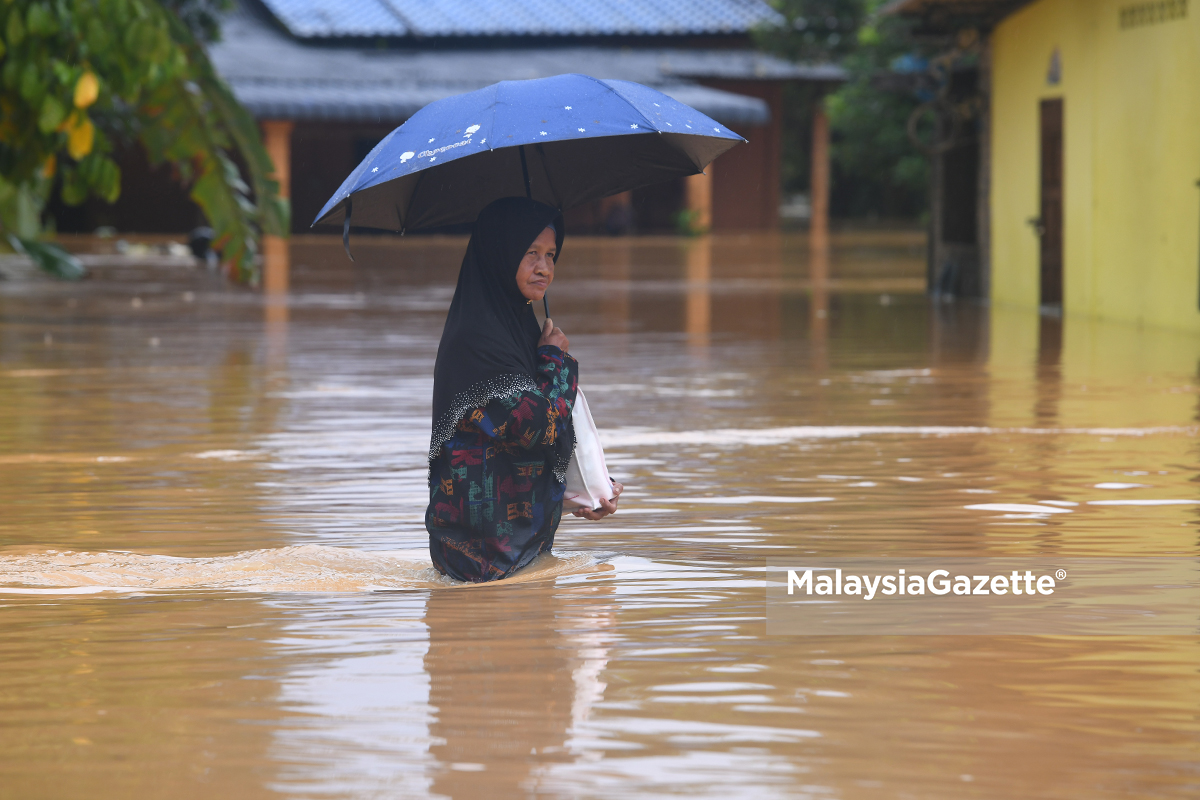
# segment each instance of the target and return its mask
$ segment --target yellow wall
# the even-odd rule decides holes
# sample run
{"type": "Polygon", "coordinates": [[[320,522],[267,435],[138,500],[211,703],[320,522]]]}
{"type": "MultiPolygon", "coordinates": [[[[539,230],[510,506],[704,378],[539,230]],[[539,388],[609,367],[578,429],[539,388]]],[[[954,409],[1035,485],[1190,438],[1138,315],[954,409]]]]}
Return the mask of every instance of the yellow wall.
{"type": "Polygon", "coordinates": [[[992,36],[992,301],[1030,307],[1038,305],[1039,242],[1026,220],[1039,214],[1039,101],[1060,96],[1064,101],[1064,311],[1068,316],[1087,315],[1200,332],[1200,127],[1200,0],[1192,0],[1185,19],[1121,30],[1118,10],[1139,0],[1039,0],[1002,21],[992,36]],[[1048,66],[1055,47],[1061,53],[1062,79],[1056,87],[1047,83],[1048,66]]]}

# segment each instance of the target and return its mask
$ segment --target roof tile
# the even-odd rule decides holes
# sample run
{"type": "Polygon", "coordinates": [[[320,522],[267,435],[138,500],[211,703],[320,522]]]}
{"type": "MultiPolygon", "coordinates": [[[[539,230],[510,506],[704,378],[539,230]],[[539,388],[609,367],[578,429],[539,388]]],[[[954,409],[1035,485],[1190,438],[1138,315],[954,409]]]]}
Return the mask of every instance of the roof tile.
{"type": "Polygon", "coordinates": [[[746,33],[758,24],[778,23],[782,18],[763,0],[262,0],[269,10],[290,33],[299,38],[374,37],[582,36],[629,35],[659,36],[746,33]]]}
{"type": "Polygon", "coordinates": [[[383,0],[262,0],[268,9],[290,33],[300,38],[345,37],[398,37],[407,35],[411,32],[383,0]]]}

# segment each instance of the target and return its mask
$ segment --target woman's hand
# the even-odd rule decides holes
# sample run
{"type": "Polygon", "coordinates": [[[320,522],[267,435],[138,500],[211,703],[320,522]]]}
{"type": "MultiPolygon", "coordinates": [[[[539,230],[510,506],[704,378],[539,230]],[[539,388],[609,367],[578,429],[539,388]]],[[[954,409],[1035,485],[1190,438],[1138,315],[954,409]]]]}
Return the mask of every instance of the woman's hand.
{"type": "Polygon", "coordinates": [[[597,510],[582,508],[576,509],[573,513],[575,516],[591,520],[598,520],[616,512],[619,497],[624,488],[623,485],[614,481],[613,483],[614,493],[612,500],[601,500],[601,508],[597,510]]]}
{"type": "Polygon", "coordinates": [[[569,341],[561,329],[553,325],[552,319],[546,318],[538,343],[538,347],[546,345],[551,345],[559,348],[562,352],[567,353],[569,346],[569,341]]]}

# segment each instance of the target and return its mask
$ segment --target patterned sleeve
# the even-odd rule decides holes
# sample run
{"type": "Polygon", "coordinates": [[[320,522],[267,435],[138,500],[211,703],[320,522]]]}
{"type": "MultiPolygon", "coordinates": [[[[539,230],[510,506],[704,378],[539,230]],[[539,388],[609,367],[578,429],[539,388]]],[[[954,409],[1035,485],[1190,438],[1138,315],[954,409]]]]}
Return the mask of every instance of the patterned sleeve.
{"type": "Polygon", "coordinates": [[[493,440],[523,449],[552,445],[565,433],[577,391],[578,365],[575,359],[554,346],[546,345],[538,349],[537,392],[529,391],[516,392],[506,397],[490,401],[487,405],[468,414],[467,420],[493,440]]]}

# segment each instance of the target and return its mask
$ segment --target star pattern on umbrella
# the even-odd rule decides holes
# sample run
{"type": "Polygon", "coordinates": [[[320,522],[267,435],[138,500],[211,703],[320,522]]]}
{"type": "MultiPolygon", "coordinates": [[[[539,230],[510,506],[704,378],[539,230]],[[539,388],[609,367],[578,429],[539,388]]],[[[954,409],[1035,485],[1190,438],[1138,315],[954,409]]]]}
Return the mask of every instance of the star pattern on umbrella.
{"type": "MultiPolygon", "coordinates": [[[[542,168],[568,174],[567,189],[557,200],[567,206],[586,200],[590,190],[582,185],[589,181],[597,184],[595,191],[603,193],[634,180],[633,176],[585,163],[589,159],[567,159],[567,164],[547,163],[542,148],[548,148],[552,156],[560,152],[555,142],[571,140],[570,121],[576,108],[573,102],[560,105],[569,119],[557,118],[542,103],[548,97],[536,85],[504,84],[494,92],[469,92],[440,111],[441,101],[437,101],[406,122],[404,137],[390,137],[348,180],[339,193],[344,197],[380,185],[381,181],[406,181],[396,184],[399,189],[413,191],[423,169],[441,174],[465,157],[483,156],[482,170],[500,172],[505,176],[489,176],[490,183],[471,181],[454,191],[487,195],[510,190],[507,173],[513,168],[511,159],[486,160],[487,152],[522,144],[534,151],[535,164],[542,158],[542,168]],[[501,128],[494,119],[488,127],[500,131],[496,147],[491,147],[483,125],[469,118],[462,120],[466,108],[473,117],[506,104],[513,118],[504,117],[501,128]],[[427,149],[420,147],[412,136],[427,138],[427,149]],[[496,91],[513,95],[509,102],[496,96],[496,91]],[[528,103],[517,102],[523,93],[531,96],[528,103]],[[579,187],[570,182],[580,172],[579,187]],[[443,137],[448,139],[446,146],[436,145],[443,137]],[[405,151],[401,138],[413,149],[405,151]],[[480,148],[468,147],[473,140],[480,148]],[[541,141],[536,149],[527,146],[541,141]]],[[[635,100],[625,96],[623,85],[613,81],[615,96],[591,97],[591,80],[580,76],[558,76],[545,80],[547,89],[557,93],[560,104],[574,83],[582,83],[580,117],[591,119],[597,132],[593,135],[581,119],[575,123],[579,141],[566,150],[571,153],[600,137],[592,147],[604,150],[604,137],[620,138],[639,161],[638,168],[652,181],[666,180],[683,168],[656,151],[665,147],[686,153],[689,163],[712,158],[706,147],[723,151],[738,142],[720,141],[738,138],[727,127],[666,96],[663,102],[651,102],[656,92],[647,86],[650,96],[643,95],[635,100]],[[644,137],[627,138],[620,136],[621,129],[631,133],[662,132],[664,127],[673,129],[676,123],[694,135],[677,142],[658,139],[655,145],[644,137]],[[710,136],[716,144],[697,144],[710,136]]],[[[383,209],[397,228],[419,229],[430,219],[467,217],[477,198],[463,204],[449,194],[444,198],[424,198],[403,208],[383,209]]],[[[380,199],[373,196],[363,199],[366,207],[379,204],[380,199]]],[[[321,217],[329,216],[336,205],[332,199],[321,217]]]]}

